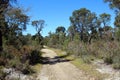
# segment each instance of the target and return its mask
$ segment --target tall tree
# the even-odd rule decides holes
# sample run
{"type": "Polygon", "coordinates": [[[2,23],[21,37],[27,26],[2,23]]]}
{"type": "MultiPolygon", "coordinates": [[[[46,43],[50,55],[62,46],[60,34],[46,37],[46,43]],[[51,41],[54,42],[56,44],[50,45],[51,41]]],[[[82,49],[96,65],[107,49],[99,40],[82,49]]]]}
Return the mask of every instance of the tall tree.
{"type": "Polygon", "coordinates": [[[15,40],[13,39],[19,39],[16,37],[20,37],[18,36],[22,34],[22,30],[25,30],[26,29],[26,25],[27,25],[30,19],[29,20],[29,16],[28,16],[23,12],[25,11],[20,8],[11,8],[6,12],[5,17],[5,19],[7,23],[7,27],[6,30],[8,32],[4,33],[7,35],[5,36],[8,40],[9,42],[10,40],[10,43],[14,44],[15,40]]]}
{"type": "Polygon", "coordinates": [[[88,41],[88,37],[90,33],[93,29],[94,28],[96,28],[95,24],[97,20],[96,14],[91,12],[91,11],[85,8],[82,8],[78,10],[75,10],[70,18],[71,24],[72,27],[73,25],[75,29],[74,30],[80,34],[81,41],[88,41]]]}
{"type": "Polygon", "coordinates": [[[41,45],[42,35],[41,37],[41,32],[44,27],[45,21],[43,20],[34,20],[33,22],[32,20],[32,25],[36,28],[38,40],[40,41],[38,41],[41,45]]]}
{"type": "Polygon", "coordinates": [[[4,35],[3,32],[4,27],[8,26],[6,24],[6,23],[4,14],[6,10],[11,4],[9,3],[17,1],[15,0],[0,0],[0,51],[2,51],[2,44],[3,46],[2,36],[4,35]]]}

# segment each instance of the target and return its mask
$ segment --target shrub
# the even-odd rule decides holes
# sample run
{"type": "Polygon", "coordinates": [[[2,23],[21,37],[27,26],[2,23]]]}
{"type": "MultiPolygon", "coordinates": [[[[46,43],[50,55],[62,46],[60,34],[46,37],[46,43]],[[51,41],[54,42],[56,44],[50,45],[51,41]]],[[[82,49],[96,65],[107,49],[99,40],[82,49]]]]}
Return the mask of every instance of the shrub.
{"type": "Polygon", "coordinates": [[[41,46],[33,46],[35,47],[31,46],[23,46],[20,51],[21,53],[21,62],[24,63],[27,61],[29,61],[30,64],[35,64],[39,62],[41,57],[41,51],[40,53],[41,46]]]}
{"type": "Polygon", "coordinates": [[[113,62],[113,61],[112,57],[106,57],[104,60],[104,62],[108,64],[112,64],[113,62]]]}
{"type": "Polygon", "coordinates": [[[90,62],[91,64],[91,60],[92,60],[90,56],[83,56],[82,59],[84,62],[89,64],[90,62]]]}
{"type": "Polygon", "coordinates": [[[13,58],[15,59],[11,59],[8,63],[8,66],[14,68],[18,68],[16,67],[22,63],[20,61],[19,58],[13,58]]]}
{"type": "Polygon", "coordinates": [[[30,55],[30,54],[32,51],[32,47],[30,46],[24,46],[20,49],[21,55],[20,59],[22,63],[25,63],[28,59],[29,61],[30,55]]]}
{"type": "Polygon", "coordinates": [[[40,62],[41,56],[41,52],[37,50],[33,50],[30,54],[30,61],[29,59],[30,63],[31,64],[35,64],[40,62]]]}
{"type": "Polygon", "coordinates": [[[114,69],[120,69],[120,63],[114,63],[113,66],[114,69]]]}
{"type": "Polygon", "coordinates": [[[20,57],[20,51],[13,46],[6,46],[4,49],[3,55],[1,55],[7,59],[13,59],[15,57],[20,57]]]}
{"type": "Polygon", "coordinates": [[[5,66],[6,62],[5,58],[1,57],[0,58],[0,66],[5,66]]]}
{"type": "Polygon", "coordinates": [[[29,74],[34,72],[32,68],[30,67],[29,62],[30,61],[26,61],[26,63],[22,65],[23,67],[19,70],[24,74],[29,74]]]}

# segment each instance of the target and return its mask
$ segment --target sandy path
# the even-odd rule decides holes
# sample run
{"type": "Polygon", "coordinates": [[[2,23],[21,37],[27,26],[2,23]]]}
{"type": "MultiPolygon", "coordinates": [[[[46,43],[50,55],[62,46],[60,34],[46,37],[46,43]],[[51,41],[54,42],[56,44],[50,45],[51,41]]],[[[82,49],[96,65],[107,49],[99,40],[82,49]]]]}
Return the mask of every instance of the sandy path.
{"type": "Polygon", "coordinates": [[[54,59],[55,56],[57,56],[55,52],[51,50],[47,49],[42,49],[42,52],[44,52],[43,57],[49,57],[49,59],[50,63],[46,64],[44,64],[42,70],[41,69],[41,73],[38,74],[37,79],[38,80],[95,80],[93,78],[89,78],[91,77],[82,72],[82,71],[78,69],[68,61],[65,61],[59,62],[58,59],[54,59]]]}

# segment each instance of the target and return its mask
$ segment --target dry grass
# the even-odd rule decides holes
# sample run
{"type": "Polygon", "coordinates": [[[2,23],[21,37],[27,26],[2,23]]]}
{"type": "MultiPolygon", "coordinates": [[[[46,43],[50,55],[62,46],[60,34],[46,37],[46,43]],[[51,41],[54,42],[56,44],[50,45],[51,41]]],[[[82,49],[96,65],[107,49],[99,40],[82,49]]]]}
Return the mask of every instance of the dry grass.
{"type": "Polygon", "coordinates": [[[41,64],[37,64],[33,66],[32,65],[32,69],[37,73],[39,73],[41,71],[42,65],[41,64]]]}

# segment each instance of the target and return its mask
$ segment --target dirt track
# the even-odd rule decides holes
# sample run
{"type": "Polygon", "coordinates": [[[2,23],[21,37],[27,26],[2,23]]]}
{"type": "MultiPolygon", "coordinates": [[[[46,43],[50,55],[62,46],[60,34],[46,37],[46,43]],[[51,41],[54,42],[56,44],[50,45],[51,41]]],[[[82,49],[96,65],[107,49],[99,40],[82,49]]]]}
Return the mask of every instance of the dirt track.
{"type": "Polygon", "coordinates": [[[41,73],[38,74],[37,79],[38,80],[94,80],[93,78],[89,78],[91,77],[87,75],[73,65],[68,61],[70,60],[66,60],[56,57],[57,56],[55,52],[51,50],[47,49],[42,49],[42,52],[44,52],[43,57],[46,57],[48,59],[46,63],[44,64],[42,70],[41,69],[41,73]]]}

